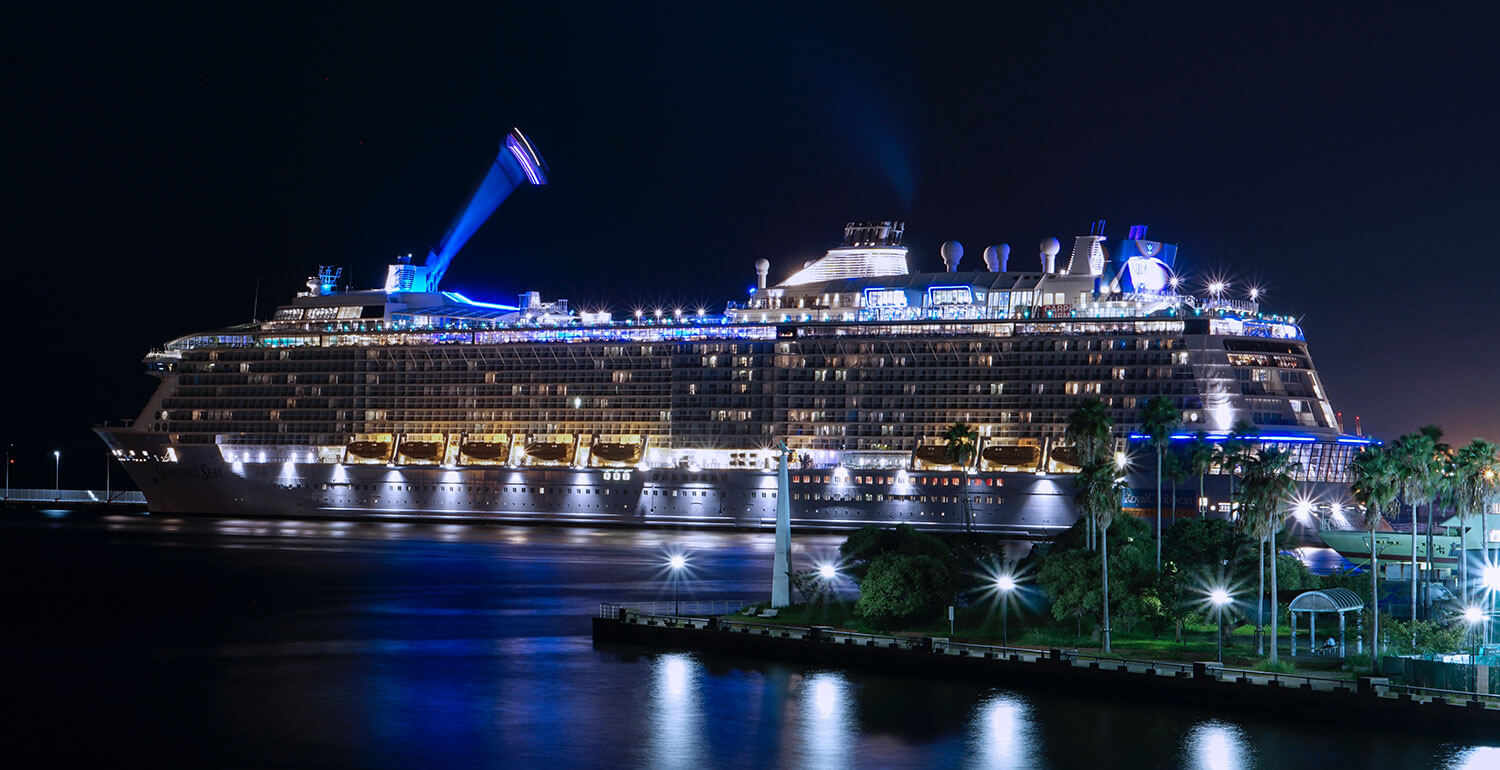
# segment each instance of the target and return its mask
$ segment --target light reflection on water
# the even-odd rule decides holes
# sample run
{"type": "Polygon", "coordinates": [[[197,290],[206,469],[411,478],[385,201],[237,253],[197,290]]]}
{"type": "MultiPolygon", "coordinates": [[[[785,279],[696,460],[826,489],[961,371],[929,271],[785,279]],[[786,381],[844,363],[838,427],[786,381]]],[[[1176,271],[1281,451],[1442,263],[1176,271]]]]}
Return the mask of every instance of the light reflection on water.
{"type": "Polygon", "coordinates": [[[1492,770],[1500,767],[1500,747],[1481,747],[1462,748],[1445,766],[1445,770],[1492,770]]]}
{"type": "Polygon", "coordinates": [[[700,666],[689,654],[673,653],[659,656],[653,664],[652,677],[653,695],[649,717],[648,742],[649,765],[660,768],[694,768],[704,766],[707,759],[702,741],[703,729],[699,690],[700,666]]]}
{"type": "MultiPolygon", "coordinates": [[[[1030,689],[1014,691],[977,683],[592,643],[588,625],[600,602],[670,601],[672,586],[661,573],[662,554],[676,548],[691,554],[692,574],[681,582],[682,599],[735,599],[769,592],[769,533],[556,529],[438,523],[286,521],[83,515],[14,515],[0,521],[0,566],[9,577],[13,627],[30,630],[0,639],[11,660],[37,661],[22,668],[18,700],[48,704],[13,731],[61,747],[84,722],[122,746],[165,745],[163,724],[194,754],[187,766],[329,766],[956,767],[1427,767],[1461,770],[1500,766],[1500,751],[1417,732],[1295,722],[1030,689]],[[68,581],[56,581],[56,564],[68,564],[68,581]]],[[[797,534],[793,563],[814,565],[836,551],[841,536],[797,534]]]]}
{"type": "Polygon", "coordinates": [[[1018,695],[1007,692],[995,692],[978,705],[969,732],[969,748],[973,755],[973,767],[1005,769],[1035,767],[1040,765],[1039,748],[1036,744],[1029,704],[1018,695]]]}
{"type": "Polygon", "coordinates": [[[842,674],[830,672],[817,672],[803,679],[801,696],[796,702],[800,711],[801,734],[800,739],[802,750],[799,765],[806,767],[845,767],[850,765],[850,748],[853,741],[853,727],[850,711],[850,686],[842,674]]]}
{"type": "Polygon", "coordinates": [[[1184,755],[1190,762],[1189,766],[1201,770],[1238,770],[1253,766],[1253,756],[1249,750],[1243,732],[1236,726],[1212,719],[1196,726],[1187,734],[1184,755]]]}

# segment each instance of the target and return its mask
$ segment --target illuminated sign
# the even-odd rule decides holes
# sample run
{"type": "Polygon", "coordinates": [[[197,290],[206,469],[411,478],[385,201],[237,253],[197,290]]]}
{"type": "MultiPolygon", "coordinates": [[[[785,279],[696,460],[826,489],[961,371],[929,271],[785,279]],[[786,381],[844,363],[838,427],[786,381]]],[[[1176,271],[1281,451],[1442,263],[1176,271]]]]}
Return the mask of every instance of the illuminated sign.
{"type": "Polygon", "coordinates": [[[928,305],[934,305],[973,304],[973,295],[971,287],[965,286],[958,287],[932,287],[928,289],[928,305]]]}
{"type": "Polygon", "coordinates": [[[1127,293],[1161,293],[1169,284],[1171,277],[1170,269],[1160,260],[1148,257],[1131,257],[1126,261],[1121,289],[1127,293]]]}
{"type": "Polygon", "coordinates": [[[907,295],[903,289],[866,288],[864,292],[864,307],[908,307],[907,295]]]}

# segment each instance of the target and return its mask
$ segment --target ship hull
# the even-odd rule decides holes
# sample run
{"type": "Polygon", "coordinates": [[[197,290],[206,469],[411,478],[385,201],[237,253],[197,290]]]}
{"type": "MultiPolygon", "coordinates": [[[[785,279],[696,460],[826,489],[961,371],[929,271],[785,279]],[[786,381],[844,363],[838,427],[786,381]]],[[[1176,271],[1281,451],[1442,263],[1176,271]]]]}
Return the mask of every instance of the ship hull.
{"type": "MultiPolygon", "coordinates": [[[[774,471],[743,469],[663,469],[535,467],[454,467],[307,463],[228,463],[214,446],[172,446],[172,461],[156,459],[123,462],[153,513],[309,518],[481,520],[500,522],[609,526],[774,529],[777,489],[774,471]]],[[[797,469],[792,472],[793,525],[802,529],[835,531],[904,523],[931,530],[965,530],[963,484],[967,479],[974,530],[1030,538],[1050,537],[1074,524],[1071,477],[1065,475],[999,474],[968,476],[954,472],[899,473],[888,470],[840,474],[831,469],[797,469]]],[[[165,456],[166,437],[102,429],[99,434],[113,447],[156,458],[165,456]]]]}
{"type": "MultiPolygon", "coordinates": [[[[1324,530],[1318,534],[1327,545],[1356,565],[1366,565],[1371,559],[1370,534],[1366,531],[1358,530],[1324,530]]],[[[1375,540],[1378,546],[1379,561],[1383,564],[1409,564],[1412,559],[1412,537],[1410,533],[1376,532],[1375,540]]],[[[1431,562],[1437,567],[1456,567],[1461,553],[1458,536],[1433,534],[1431,538],[1433,544],[1431,562]]],[[[1416,551],[1418,562],[1424,563],[1428,561],[1428,535],[1420,532],[1417,536],[1416,551]]],[[[1467,534],[1467,550],[1477,552],[1481,547],[1478,527],[1471,527],[1467,534]]]]}

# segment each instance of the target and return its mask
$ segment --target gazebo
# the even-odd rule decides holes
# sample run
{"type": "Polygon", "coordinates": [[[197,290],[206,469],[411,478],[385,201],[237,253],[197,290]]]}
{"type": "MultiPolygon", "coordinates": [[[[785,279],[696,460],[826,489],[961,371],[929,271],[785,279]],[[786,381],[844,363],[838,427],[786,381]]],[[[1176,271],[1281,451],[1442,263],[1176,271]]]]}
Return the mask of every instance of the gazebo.
{"type": "MultiPolygon", "coordinates": [[[[1361,598],[1352,591],[1342,588],[1330,588],[1301,593],[1291,600],[1288,608],[1291,620],[1291,654],[1296,656],[1297,613],[1306,613],[1308,617],[1309,644],[1311,651],[1316,651],[1318,647],[1315,628],[1317,615],[1321,613],[1337,613],[1339,628],[1338,653],[1340,657],[1346,656],[1345,635],[1345,612],[1361,612],[1365,606],[1361,598]]],[[[1362,634],[1357,639],[1357,652],[1362,653],[1362,634]]],[[[1359,624],[1362,631],[1362,613],[1359,617],[1359,624]]]]}

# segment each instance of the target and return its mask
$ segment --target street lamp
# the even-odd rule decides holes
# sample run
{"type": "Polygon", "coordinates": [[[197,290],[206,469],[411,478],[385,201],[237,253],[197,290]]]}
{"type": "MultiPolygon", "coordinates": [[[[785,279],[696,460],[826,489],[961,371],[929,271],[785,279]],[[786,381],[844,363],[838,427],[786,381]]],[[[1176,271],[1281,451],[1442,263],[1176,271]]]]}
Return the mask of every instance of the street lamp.
{"type": "Polygon", "coordinates": [[[55,492],[60,492],[60,450],[54,450],[55,468],[55,492]]]}
{"type": "Polygon", "coordinates": [[[818,567],[817,575],[822,582],[824,589],[824,607],[823,620],[826,625],[829,611],[828,606],[832,590],[833,583],[836,578],[838,573],[837,568],[834,564],[826,563],[818,567]]]}
{"type": "Polygon", "coordinates": [[[1008,646],[1008,604],[1010,592],[1016,588],[1016,581],[1011,575],[1000,575],[995,580],[996,588],[1001,592],[1002,616],[1002,639],[1003,646],[1008,646]]]}
{"type": "MultiPolygon", "coordinates": [[[[1485,566],[1482,571],[1482,585],[1487,590],[1490,605],[1489,613],[1492,617],[1495,612],[1496,596],[1500,591],[1500,565],[1491,564],[1485,566]]],[[[1485,629],[1486,643],[1490,642],[1491,631],[1489,623],[1485,629]]]]}
{"type": "Polygon", "coordinates": [[[686,566],[687,560],[686,556],[681,554],[672,554],[668,560],[668,566],[671,571],[671,579],[673,584],[674,602],[674,616],[680,616],[680,608],[679,591],[680,577],[682,572],[686,566]]]}
{"type": "Polygon", "coordinates": [[[1215,608],[1217,619],[1218,630],[1216,636],[1217,662],[1222,664],[1223,660],[1222,653],[1222,643],[1223,609],[1232,601],[1229,592],[1222,588],[1214,588],[1209,595],[1209,599],[1215,608]]]}

